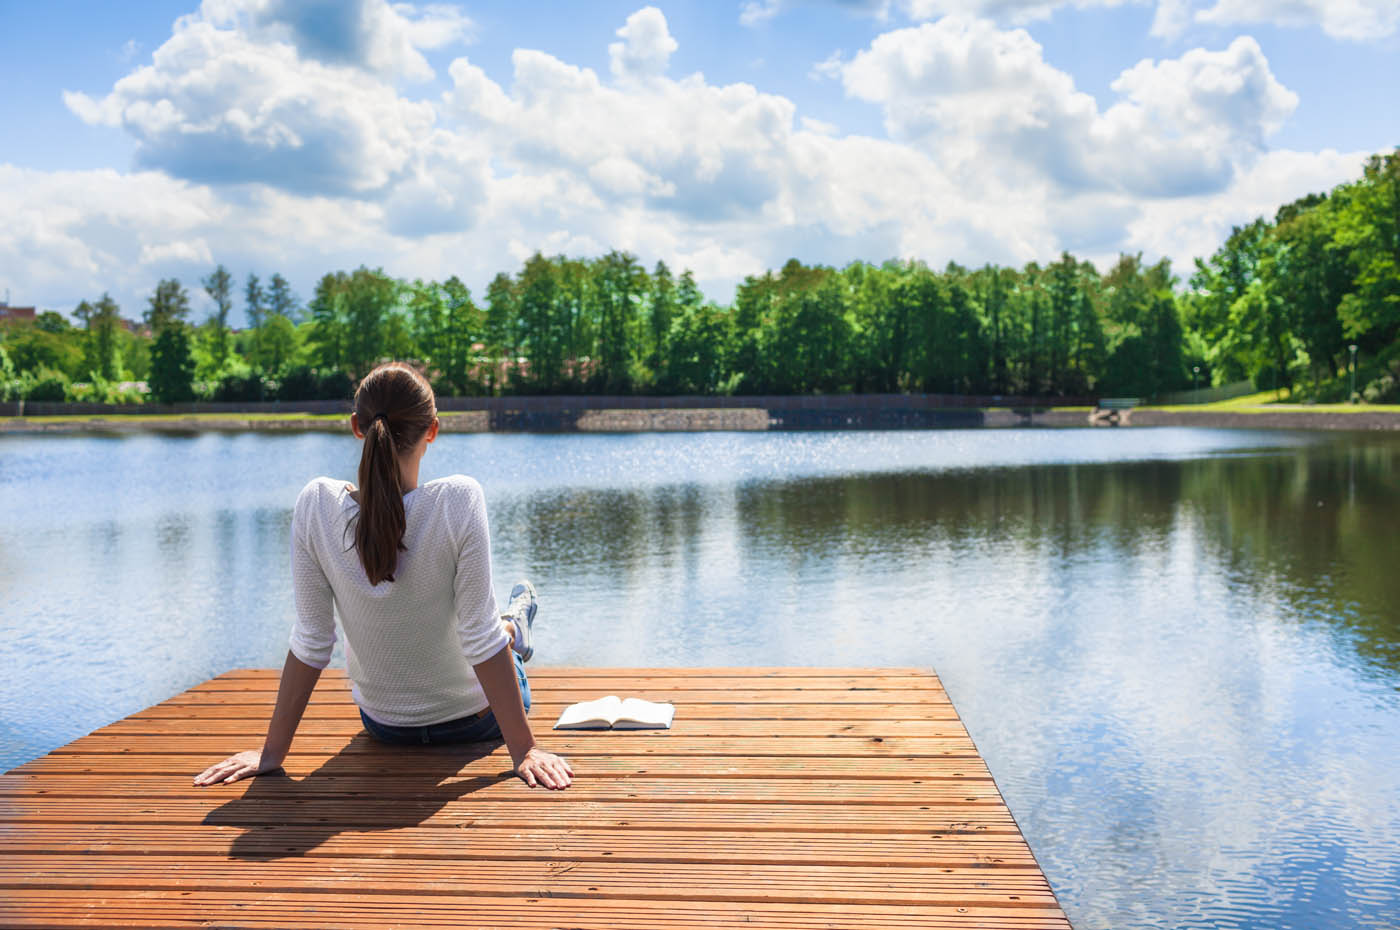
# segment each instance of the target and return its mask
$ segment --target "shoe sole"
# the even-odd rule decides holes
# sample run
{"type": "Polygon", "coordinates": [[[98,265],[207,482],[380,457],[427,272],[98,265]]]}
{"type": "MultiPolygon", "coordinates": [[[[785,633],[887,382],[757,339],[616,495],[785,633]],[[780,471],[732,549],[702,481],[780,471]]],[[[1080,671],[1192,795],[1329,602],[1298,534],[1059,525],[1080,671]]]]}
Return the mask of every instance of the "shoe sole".
{"type": "Polygon", "coordinates": [[[524,637],[525,649],[520,655],[523,662],[527,662],[533,657],[532,624],[538,609],[538,596],[533,584],[527,580],[517,584],[512,590],[508,601],[514,602],[520,594],[528,592],[529,598],[525,619],[526,625],[524,637]]]}

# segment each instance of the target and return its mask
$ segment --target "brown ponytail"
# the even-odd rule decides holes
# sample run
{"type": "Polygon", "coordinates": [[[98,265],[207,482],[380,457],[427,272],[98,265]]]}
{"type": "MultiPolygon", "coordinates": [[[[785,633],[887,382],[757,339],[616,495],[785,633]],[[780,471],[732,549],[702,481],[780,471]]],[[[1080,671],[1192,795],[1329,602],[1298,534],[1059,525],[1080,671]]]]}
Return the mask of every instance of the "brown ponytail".
{"type": "Polygon", "coordinates": [[[398,459],[401,450],[412,449],[431,426],[437,413],[432,389],[422,375],[403,363],[391,362],[376,367],[360,383],[353,400],[357,421],[365,437],[358,473],[360,511],[354,525],[354,544],[371,585],[392,580],[406,526],[398,459]]]}

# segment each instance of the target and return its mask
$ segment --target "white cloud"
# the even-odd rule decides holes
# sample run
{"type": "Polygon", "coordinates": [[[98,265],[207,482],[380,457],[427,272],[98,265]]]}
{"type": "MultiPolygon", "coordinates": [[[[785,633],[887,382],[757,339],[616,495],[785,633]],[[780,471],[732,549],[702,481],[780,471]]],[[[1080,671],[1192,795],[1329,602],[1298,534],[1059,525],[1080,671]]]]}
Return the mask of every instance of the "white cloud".
{"type": "Polygon", "coordinates": [[[775,17],[781,11],[781,0],[747,0],[741,5],[739,21],[743,26],[754,26],[765,22],[775,17]]]}
{"type": "Polygon", "coordinates": [[[656,77],[665,71],[671,54],[678,48],[678,44],[670,34],[664,15],[655,7],[647,6],[629,16],[624,26],[615,32],[623,41],[609,45],[610,70],[615,77],[656,77]]]}
{"type": "Polygon", "coordinates": [[[1233,25],[1237,24],[1268,23],[1284,26],[1303,27],[1317,25],[1327,34],[1335,38],[1355,40],[1368,40],[1392,36],[1400,26],[1400,5],[1393,0],[1273,0],[1216,0],[1214,5],[1197,13],[1196,19],[1203,22],[1233,25]]]}
{"type": "Polygon", "coordinates": [[[887,32],[839,69],[847,94],[881,105],[889,134],[935,154],[969,184],[990,176],[1053,181],[1064,191],[1117,190],[1143,196],[1175,196],[1224,189],[1239,168],[1248,165],[1263,149],[1264,138],[1276,130],[1297,105],[1297,98],[1276,80],[1255,40],[1243,36],[1221,52],[1194,49],[1178,59],[1142,62],[1125,72],[1111,86],[1124,98],[1102,113],[1093,97],[1076,89],[1072,77],[1044,62],[1041,47],[1023,30],[1001,30],[988,21],[946,17],[936,23],[887,32]]]}
{"type": "Polygon", "coordinates": [[[141,246],[138,261],[141,265],[191,265],[208,267],[216,263],[206,240],[202,236],[193,239],[177,240],[158,244],[146,243],[141,246]]]}
{"type": "Polygon", "coordinates": [[[419,49],[435,49],[470,39],[473,23],[457,8],[447,5],[418,6],[381,0],[203,0],[198,18],[213,25],[236,29],[254,41],[273,41],[293,44],[300,57],[335,66],[353,66],[383,77],[429,81],[435,74],[419,49]]]}
{"type": "Polygon", "coordinates": [[[1150,30],[1151,35],[1161,38],[1178,38],[1189,28],[1192,19],[1192,0],[1159,0],[1150,30]]]}
{"type": "Polygon", "coordinates": [[[87,122],[123,127],[137,142],[137,164],[195,181],[218,183],[258,182],[307,193],[375,196],[412,171],[422,142],[429,138],[435,117],[432,104],[399,97],[392,86],[359,69],[333,66],[301,58],[293,46],[279,42],[257,41],[238,29],[221,27],[196,17],[179,20],[174,33],[155,53],[151,62],[118,81],[110,94],[98,101],[78,92],[63,95],[71,110],[87,122]]]}
{"type": "MultiPolygon", "coordinates": [[[[456,86],[446,97],[447,112],[462,120],[470,132],[485,134],[496,157],[509,159],[515,173],[534,174],[563,171],[576,178],[587,179],[598,202],[628,201],[639,207],[673,212],[701,221],[757,216],[778,195],[787,167],[786,155],[793,135],[794,107],[787,99],[762,93],[746,83],[715,87],[696,75],[677,81],[656,74],[642,84],[630,80],[630,70],[613,87],[602,82],[593,70],[575,67],[540,51],[518,50],[513,54],[514,76],[509,94],[462,58],[449,67],[456,86]]],[[[654,35],[668,36],[663,19],[654,35]]]]}
{"type": "Polygon", "coordinates": [[[1315,153],[1288,151],[1270,151],[1240,175],[1228,190],[1194,197],[1142,202],[1139,217],[1128,224],[1122,249],[1174,257],[1178,274],[1190,272],[1190,258],[1210,256],[1224,241],[1233,226],[1247,223],[1260,216],[1271,219],[1279,207],[1308,194],[1327,192],[1339,184],[1358,178],[1369,152],[1340,153],[1330,149],[1315,153]]]}

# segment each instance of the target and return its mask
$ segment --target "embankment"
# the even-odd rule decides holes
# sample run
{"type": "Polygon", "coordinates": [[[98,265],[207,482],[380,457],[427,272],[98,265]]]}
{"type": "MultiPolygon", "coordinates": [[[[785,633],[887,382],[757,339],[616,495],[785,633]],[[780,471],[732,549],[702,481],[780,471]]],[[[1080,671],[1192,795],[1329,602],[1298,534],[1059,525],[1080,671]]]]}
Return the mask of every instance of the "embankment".
{"type": "MultiPolygon", "coordinates": [[[[624,432],[647,431],[1080,427],[1090,424],[1091,403],[1047,408],[1021,398],[886,394],[735,397],[646,397],[616,396],[443,398],[440,402],[443,430],[450,432],[624,432]]],[[[344,430],[350,406],[346,401],[318,401],[295,404],[197,404],[168,407],[150,405],[118,408],[71,404],[0,404],[0,432],[91,433],[232,431],[291,432],[344,430]]],[[[1126,415],[1120,427],[1185,426],[1286,429],[1400,430],[1400,410],[1260,406],[1229,409],[1136,408],[1126,415]]]]}

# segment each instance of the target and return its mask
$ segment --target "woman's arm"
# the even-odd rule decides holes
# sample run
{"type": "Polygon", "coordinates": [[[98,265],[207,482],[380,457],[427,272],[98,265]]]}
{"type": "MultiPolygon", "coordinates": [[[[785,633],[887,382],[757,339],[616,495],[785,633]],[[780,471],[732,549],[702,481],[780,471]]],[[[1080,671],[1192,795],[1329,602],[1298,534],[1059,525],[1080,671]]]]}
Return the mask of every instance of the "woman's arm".
{"type": "Polygon", "coordinates": [[[305,664],[289,651],[279,684],[277,700],[262,750],[241,752],[207,769],[195,777],[194,785],[227,783],[280,768],[288,752],[296,729],[302,717],[311,693],[321,674],[321,669],[305,664]]]}
{"type": "Polygon", "coordinates": [[[572,782],[572,770],[565,760],[537,746],[526,715],[510,647],[507,645],[487,659],[473,666],[511,755],[516,773],[533,788],[538,784],[557,789],[567,788],[572,782]]]}

